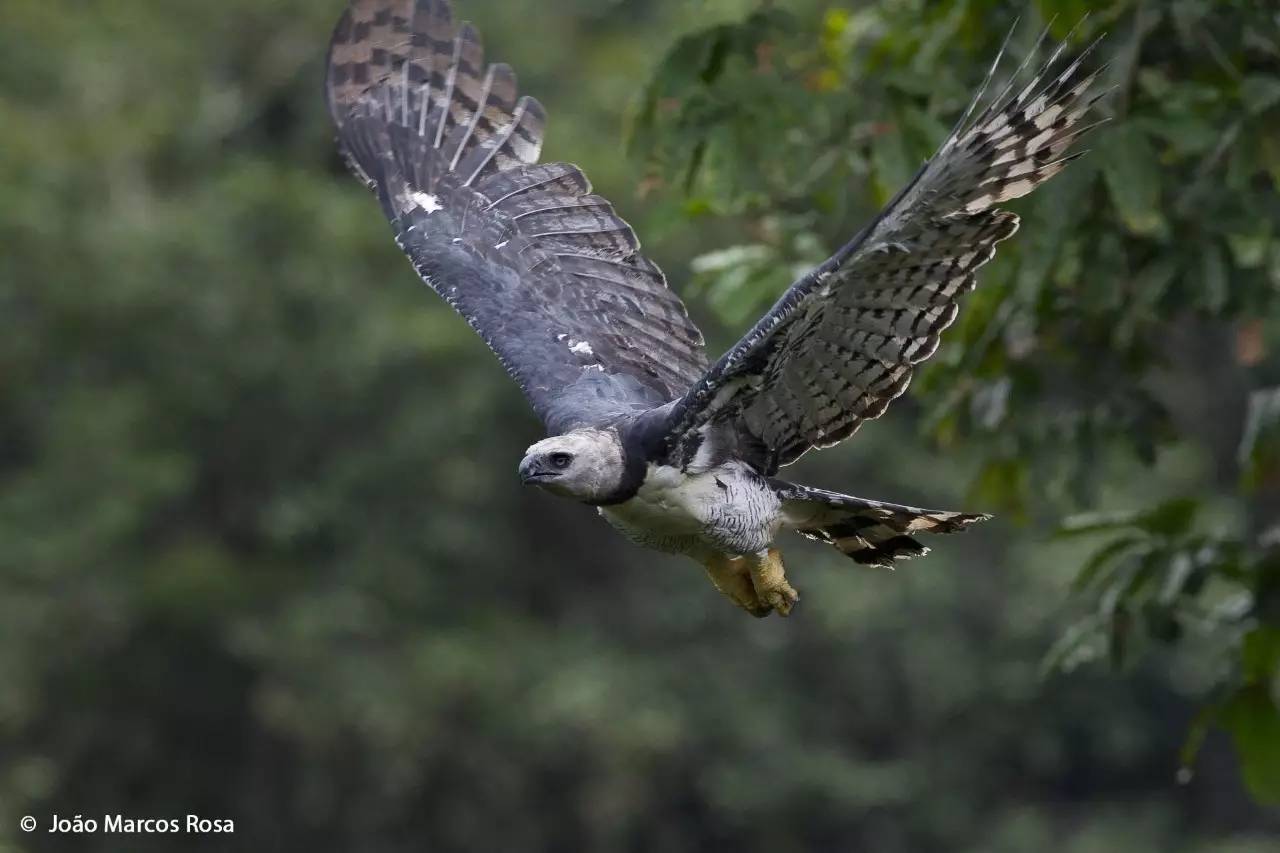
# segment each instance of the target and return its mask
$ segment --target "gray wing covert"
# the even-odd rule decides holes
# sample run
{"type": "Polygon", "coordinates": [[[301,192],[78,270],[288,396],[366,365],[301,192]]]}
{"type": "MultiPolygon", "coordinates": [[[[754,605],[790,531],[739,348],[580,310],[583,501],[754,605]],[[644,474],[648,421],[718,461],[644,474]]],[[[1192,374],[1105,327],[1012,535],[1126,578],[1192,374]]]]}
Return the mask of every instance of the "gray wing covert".
{"type": "Polygon", "coordinates": [[[708,367],[701,335],[658,267],[642,255],[633,231],[572,164],[538,164],[544,123],[542,107],[531,97],[518,98],[514,72],[503,64],[485,67],[478,33],[468,24],[456,25],[446,0],[354,0],[334,31],[327,71],[327,97],[343,154],[355,173],[375,191],[403,249],[424,281],[451,304],[490,346],[552,432],[603,422],[665,404],[683,394],[708,367]]]}

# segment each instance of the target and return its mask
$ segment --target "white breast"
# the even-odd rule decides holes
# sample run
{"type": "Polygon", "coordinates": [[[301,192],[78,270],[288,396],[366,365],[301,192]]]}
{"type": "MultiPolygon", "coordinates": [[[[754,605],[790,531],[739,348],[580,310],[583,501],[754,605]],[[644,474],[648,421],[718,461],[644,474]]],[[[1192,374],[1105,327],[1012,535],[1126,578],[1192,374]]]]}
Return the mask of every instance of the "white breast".
{"type": "Polygon", "coordinates": [[[630,539],[644,546],[693,555],[707,551],[741,553],[754,552],[768,545],[778,528],[780,504],[773,491],[760,477],[740,463],[732,461],[703,473],[686,474],[674,467],[650,465],[644,483],[632,499],[619,505],[601,508],[601,512],[611,524],[630,539]]]}
{"type": "Polygon", "coordinates": [[[708,504],[720,499],[710,491],[717,487],[703,475],[686,476],[675,467],[651,465],[646,472],[645,481],[633,498],[619,505],[602,508],[602,513],[612,522],[666,534],[687,534],[699,532],[710,508],[708,504]]]}

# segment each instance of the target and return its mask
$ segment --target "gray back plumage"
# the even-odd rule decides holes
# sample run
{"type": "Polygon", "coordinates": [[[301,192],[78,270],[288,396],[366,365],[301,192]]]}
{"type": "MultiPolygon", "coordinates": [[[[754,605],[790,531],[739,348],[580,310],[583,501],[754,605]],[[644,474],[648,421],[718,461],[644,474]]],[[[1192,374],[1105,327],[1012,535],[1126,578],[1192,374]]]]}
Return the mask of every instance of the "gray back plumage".
{"type": "Polygon", "coordinates": [[[353,0],[336,28],[329,52],[326,93],[342,152],[355,173],[375,191],[400,245],[421,277],[468,321],[495,353],[552,432],[605,423],[667,403],[684,393],[708,367],[701,334],[657,267],[640,253],[636,235],[574,165],[538,164],[545,119],[540,103],[518,95],[514,71],[501,63],[485,67],[479,35],[469,24],[456,25],[447,0],[353,0]]]}
{"type": "Polygon", "coordinates": [[[1001,58],[996,59],[981,90],[942,147],[866,229],[821,266],[793,285],[772,309],[671,409],[667,444],[674,458],[686,446],[702,440],[709,426],[734,429],[740,446],[753,448],[752,464],[767,473],[793,461],[811,448],[830,446],[851,436],[865,420],[878,417],[908,386],[915,365],[935,353],[941,332],[956,319],[959,298],[974,288],[976,271],[993,257],[996,245],[1016,232],[1019,217],[995,205],[1024,195],[1062,170],[1072,158],[1063,154],[1085,129],[1080,123],[1096,99],[1089,91],[1098,73],[1084,71],[1083,55],[1059,70],[1061,45],[1021,90],[1013,89],[1022,67],[985,110],[977,110],[1001,58]]]}

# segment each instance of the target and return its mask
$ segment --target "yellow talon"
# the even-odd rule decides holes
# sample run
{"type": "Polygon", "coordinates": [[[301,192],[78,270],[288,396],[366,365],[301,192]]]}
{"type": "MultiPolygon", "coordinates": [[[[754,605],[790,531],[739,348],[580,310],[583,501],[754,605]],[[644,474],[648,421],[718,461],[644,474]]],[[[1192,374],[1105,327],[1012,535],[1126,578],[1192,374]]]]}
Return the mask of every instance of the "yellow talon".
{"type": "Polygon", "coordinates": [[[784,563],[780,551],[773,547],[747,558],[751,578],[757,598],[764,605],[775,610],[782,616],[788,616],[799,598],[798,594],[786,580],[784,563]]]}
{"type": "Polygon", "coordinates": [[[786,580],[784,563],[780,551],[771,548],[756,554],[740,557],[716,555],[704,564],[709,577],[718,590],[736,604],[756,617],[763,617],[776,610],[782,616],[788,616],[799,596],[786,580]]]}
{"type": "Polygon", "coordinates": [[[746,558],[718,555],[713,557],[704,565],[709,577],[718,590],[740,607],[757,617],[767,616],[772,608],[762,603],[756,592],[746,558]]]}

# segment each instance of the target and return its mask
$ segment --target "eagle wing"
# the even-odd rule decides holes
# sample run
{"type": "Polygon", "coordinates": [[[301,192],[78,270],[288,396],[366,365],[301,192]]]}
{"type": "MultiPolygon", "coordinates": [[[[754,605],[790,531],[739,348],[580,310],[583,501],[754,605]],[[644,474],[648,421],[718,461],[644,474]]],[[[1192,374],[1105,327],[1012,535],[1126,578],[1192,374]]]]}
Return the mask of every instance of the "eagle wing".
{"type": "Polygon", "coordinates": [[[1057,71],[1064,48],[1060,45],[1020,92],[1012,89],[1028,63],[1024,62],[985,110],[977,111],[1003,54],[1003,48],[966,112],[937,152],[866,228],[836,254],[789,288],[773,308],[668,411],[665,443],[670,456],[690,458],[706,436],[708,427],[730,427],[736,452],[768,474],[813,448],[831,446],[851,436],[865,420],[879,417],[909,383],[914,366],[935,353],[941,332],[956,319],[959,298],[974,288],[976,271],[992,258],[997,243],[1015,233],[1019,217],[995,206],[1026,194],[1062,170],[1077,155],[1063,156],[1073,141],[1088,128],[1080,123],[1098,97],[1089,91],[1099,72],[1086,72],[1082,63],[1089,49],[1057,71]]]}
{"type": "Polygon", "coordinates": [[[552,432],[605,423],[667,403],[687,391],[708,368],[702,336],[656,266],[640,253],[636,235],[574,165],[538,164],[545,114],[536,99],[517,96],[516,76],[506,64],[485,65],[479,35],[470,24],[456,25],[447,0],[353,0],[335,29],[328,56],[326,94],[342,152],[354,172],[375,192],[402,248],[423,280],[452,305],[486,341],[552,432]]]}

